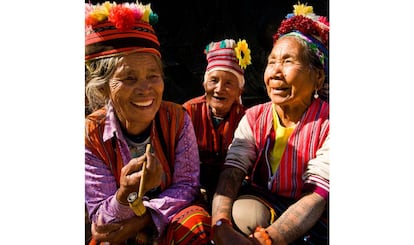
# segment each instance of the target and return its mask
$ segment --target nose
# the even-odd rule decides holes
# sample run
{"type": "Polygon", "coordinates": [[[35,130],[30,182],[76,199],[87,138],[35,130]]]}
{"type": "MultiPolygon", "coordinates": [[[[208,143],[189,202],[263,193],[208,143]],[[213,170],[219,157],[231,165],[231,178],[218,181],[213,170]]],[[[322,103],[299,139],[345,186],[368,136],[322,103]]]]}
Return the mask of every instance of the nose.
{"type": "Polygon", "coordinates": [[[223,90],[224,84],[222,81],[218,81],[220,82],[216,83],[214,91],[217,92],[221,92],[219,91],[223,90]]]}
{"type": "Polygon", "coordinates": [[[283,66],[281,62],[279,61],[273,63],[268,65],[266,69],[268,74],[273,77],[280,77],[283,73],[283,66]]]}
{"type": "Polygon", "coordinates": [[[145,79],[139,79],[135,84],[134,88],[134,92],[139,94],[143,94],[147,92],[151,89],[151,84],[149,80],[145,79]]]}

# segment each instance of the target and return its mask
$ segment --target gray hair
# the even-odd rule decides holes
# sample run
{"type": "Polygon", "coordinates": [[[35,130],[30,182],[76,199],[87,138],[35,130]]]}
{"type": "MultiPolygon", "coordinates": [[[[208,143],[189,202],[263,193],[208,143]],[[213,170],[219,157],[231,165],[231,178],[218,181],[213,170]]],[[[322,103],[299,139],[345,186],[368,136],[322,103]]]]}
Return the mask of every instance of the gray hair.
{"type": "Polygon", "coordinates": [[[86,64],[86,73],[85,84],[86,82],[85,90],[85,94],[88,101],[88,107],[90,111],[94,111],[104,106],[108,102],[109,98],[109,92],[108,85],[109,79],[113,74],[117,65],[122,58],[119,56],[113,56],[113,57],[98,59],[91,61],[86,64]]]}

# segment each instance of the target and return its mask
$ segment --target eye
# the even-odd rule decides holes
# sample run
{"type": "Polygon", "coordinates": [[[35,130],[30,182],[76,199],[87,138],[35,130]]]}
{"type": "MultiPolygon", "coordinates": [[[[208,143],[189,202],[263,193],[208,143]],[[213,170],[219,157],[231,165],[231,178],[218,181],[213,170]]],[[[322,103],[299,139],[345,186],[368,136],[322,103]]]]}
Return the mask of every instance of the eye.
{"type": "Polygon", "coordinates": [[[154,73],[153,74],[149,74],[147,77],[147,79],[151,80],[155,80],[160,78],[162,76],[160,74],[154,73]]]}
{"type": "Polygon", "coordinates": [[[136,78],[133,76],[126,76],[126,77],[119,80],[123,81],[121,82],[127,85],[131,85],[135,83],[136,82],[136,78]]]}
{"type": "Polygon", "coordinates": [[[219,81],[215,78],[211,78],[211,79],[207,81],[212,84],[215,84],[219,81]]]}

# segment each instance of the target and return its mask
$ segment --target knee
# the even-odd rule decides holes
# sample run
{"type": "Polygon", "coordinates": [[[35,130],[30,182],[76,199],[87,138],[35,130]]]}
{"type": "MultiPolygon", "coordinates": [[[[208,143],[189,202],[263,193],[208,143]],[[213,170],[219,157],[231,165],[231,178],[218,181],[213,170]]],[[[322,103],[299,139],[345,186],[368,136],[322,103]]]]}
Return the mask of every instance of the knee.
{"type": "Polygon", "coordinates": [[[240,231],[246,235],[251,235],[257,226],[265,227],[269,226],[272,219],[270,210],[260,199],[254,196],[250,195],[242,195],[234,202],[232,210],[232,215],[234,224],[240,231]]]}

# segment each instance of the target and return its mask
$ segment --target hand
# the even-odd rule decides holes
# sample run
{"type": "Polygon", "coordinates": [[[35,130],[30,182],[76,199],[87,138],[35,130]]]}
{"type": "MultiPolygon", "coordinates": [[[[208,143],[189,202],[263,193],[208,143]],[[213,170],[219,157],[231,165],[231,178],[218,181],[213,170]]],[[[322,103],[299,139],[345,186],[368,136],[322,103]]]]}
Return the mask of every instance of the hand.
{"type": "Polygon", "coordinates": [[[249,236],[254,243],[254,244],[263,245],[271,245],[272,243],[272,241],[270,237],[265,228],[259,227],[257,227],[254,233],[250,235],[249,236]]]}
{"type": "Polygon", "coordinates": [[[230,225],[223,225],[215,229],[214,236],[214,241],[216,245],[234,244],[241,245],[251,245],[255,244],[252,240],[246,237],[242,234],[238,232],[230,225]]]}
{"type": "Polygon", "coordinates": [[[138,228],[142,228],[143,225],[141,219],[135,217],[130,219],[122,221],[118,223],[108,224],[100,224],[92,223],[91,228],[92,237],[98,241],[104,242],[108,242],[111,244],[120,244],[125,241],[129,238],[135,237],[139,230],[138,228]]]}
{"type": "Polygon", "coordinates": [[[163,171],[162,167],[158,159],[154,153],[148,152],[141,156],[136,158],[131,159],[128,164],[123,167],[121,171],[120,182],[120,187],[117,193],[117,199],[122,203],[127,203],[127,197],[130,193],[135,191],[138,192],[139,190],[139,186],[142,176],[143,171],[142,170],[143,163],[146,161],[146,170],[144,184],[142,193],[146,193],[150,189],[158,187],[161,183],[163,171]]]}
{"type": "Polygon", "coordinates": [[[148,152],[147,155],[146,173],[143,193],[145,193],[149,190],[156,188],[161,185],[162,177],[164,172],[161,163],[160,163],[158,158],[156,157],[154,153],[148,152]]]}
{"type": "Polygon", "coordinates": [[[94,239],[98,242],[103,242],[118,243],[123,241],[117,241],[120,240],[117,236],[117,231],[121,230],[121,225],[119,224],[107,224],[99,225],[93,222],[92,221],[91,228],[91,234],[93,238],[94,239]]]}

